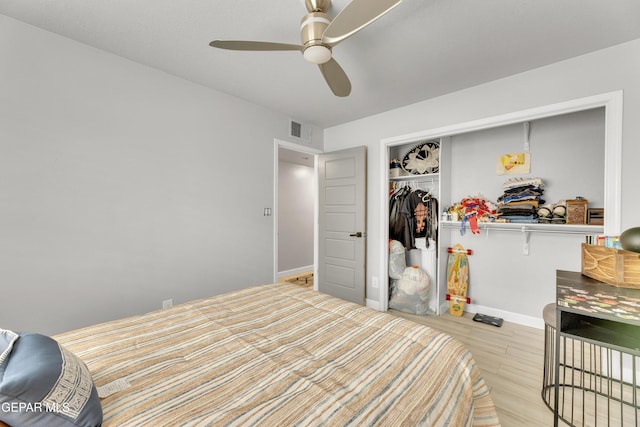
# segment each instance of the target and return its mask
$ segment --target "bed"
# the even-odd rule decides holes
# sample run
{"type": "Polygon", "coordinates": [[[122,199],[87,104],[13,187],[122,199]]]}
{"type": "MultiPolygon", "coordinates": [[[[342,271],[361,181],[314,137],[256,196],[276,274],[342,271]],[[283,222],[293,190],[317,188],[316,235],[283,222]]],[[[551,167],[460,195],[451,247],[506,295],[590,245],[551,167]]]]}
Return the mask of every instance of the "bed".
{"type": "Polygon", "coordinates": [[[416,323],[291,284],[282,283],[252,287],[151,312],[60,334],[53,338],[85,363],[96,385],[118,384],[117,391],[101,400],[105,426],[304,425],[354,425],[495,426],[499,424],[489,390],[470,354],[460,342],[445,334],[416,323]]]}

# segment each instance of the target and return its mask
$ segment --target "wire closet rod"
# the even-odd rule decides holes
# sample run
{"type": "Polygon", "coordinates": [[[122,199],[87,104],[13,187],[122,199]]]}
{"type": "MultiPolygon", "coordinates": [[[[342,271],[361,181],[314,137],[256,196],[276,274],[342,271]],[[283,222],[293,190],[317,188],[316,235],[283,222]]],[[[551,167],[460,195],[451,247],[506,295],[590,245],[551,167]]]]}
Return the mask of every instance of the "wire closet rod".
{"type": "Polygon", "coordinates": [[[405,181],[422,180],[431,182],[438,181],[439,181],[439,177],[438,175],[428,176],[422,175],[424,176],[414,175],[406,175],[404,176],[391,177],[390,180],[393,181],[405,181]]]}

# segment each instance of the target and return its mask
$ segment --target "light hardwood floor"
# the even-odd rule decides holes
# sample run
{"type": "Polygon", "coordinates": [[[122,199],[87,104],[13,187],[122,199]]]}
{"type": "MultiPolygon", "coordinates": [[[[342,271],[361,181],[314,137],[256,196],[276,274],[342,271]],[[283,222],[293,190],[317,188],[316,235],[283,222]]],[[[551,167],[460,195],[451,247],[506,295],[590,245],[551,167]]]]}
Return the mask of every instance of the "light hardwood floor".
{"type": "MultiPolygon", "coordinates": [[[[389,314],[400,316],[431,327],[446,333],[462,341],[470,350],[490,388],[499,418],[503,427],[546,427],[553,426],[553,414],[546,406],[541,397],[544,345],[544,330],[504,322],[502,328],[472,321],[473,314],[466,313],[463,317],[455,317],[447,313],[440,316],[430,315],[414,315],[390,309],[389,314]]],[[[308,287],[313,287],[313,273],[306,273],[282,279],[308,287]]],[[[560,420],[561,427],[567,425],[560,420]]]]}
{"type": "Polygon", "coordinates": [[[299,285],[308,288],[313,289],[314,283],[314,278],[313,271],[309,271],[311,272],[306,272],[294,275],[283,277],[279,279],[282,282],[287,282],[299,285]]]}

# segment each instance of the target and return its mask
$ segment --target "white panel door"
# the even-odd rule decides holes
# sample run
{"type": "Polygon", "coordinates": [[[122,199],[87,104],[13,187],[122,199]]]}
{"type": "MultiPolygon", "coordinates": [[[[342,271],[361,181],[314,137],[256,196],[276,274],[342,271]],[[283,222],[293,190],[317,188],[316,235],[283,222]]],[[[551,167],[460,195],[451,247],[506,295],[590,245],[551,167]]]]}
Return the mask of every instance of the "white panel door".
{"type": "Polygon", "coordinates": [[[318,187],[319,191],[318,234],[318,253],[317,286],[318,290],[340,298],[361,304],[365,303],[366,215],[366,148],[365,146],[318,155],[318,187]]]}

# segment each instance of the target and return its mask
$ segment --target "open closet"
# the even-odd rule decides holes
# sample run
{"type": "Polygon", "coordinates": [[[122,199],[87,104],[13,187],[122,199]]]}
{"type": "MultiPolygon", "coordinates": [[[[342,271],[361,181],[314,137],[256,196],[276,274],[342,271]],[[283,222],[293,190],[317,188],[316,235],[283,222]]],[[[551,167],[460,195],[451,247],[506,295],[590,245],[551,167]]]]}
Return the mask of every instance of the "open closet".
{"type": "MultiPolygon", "coordinates": [[[[619,233],[620,202],[619,197],[621,151],[621,93],[611,93],[543,107],[381,140],[382,186],[386,192],[381,220],[385,241],[381,270],[382,284],[389,275],[389,241],[401,241],[406,251],[406,266],[416,265],[428,272],[430,281],[429,314],[441,314],[448,311],[446,271],[448,248],[458,243],[475,252],[470,264],[470,295],[472,300],[468,310],[501,317],[514,322],[536,326],[543,306],[553,298],[555,269],[580,270],[580,244],[587,235],[619,233]],[[586,199],[602,216],[602,222],[571,224],[533,220],[525,223],[487,220],[479,223],[474,233],[458,218],[442,213],[468,197],[479,197],[495,203],[503,196],[502,187],[507,180],[537,176],[542,177],[546,185],[540,206],[568,199],[586,199]],[[430,204],[427,224],[432,240],[418,245],[403,240],[395,233],[394,196],[404,191],[425,193],[438,202],[430,204]],[[515,175],[497,173],[497,159],[506,153],[526,153],[530,160],[530,169],[515,175]],[[438,146],[437,169],[424,162],[410,163],[425,143],[438,146]],[[435,261],[421,255],[430,245],[435,247],[435,261]],[[575,257],[556,257],[553,252],[575,253],[575,257]],[[516,298],[526,300],[527,304],[515,304],[516,298]]],[[[388,287],[381,291],[381,307],[386,311],[393,288],[393,279],[389,278],[388,287]]],[[[413,228],[422,219],[413,214],[413,228]]]]}

